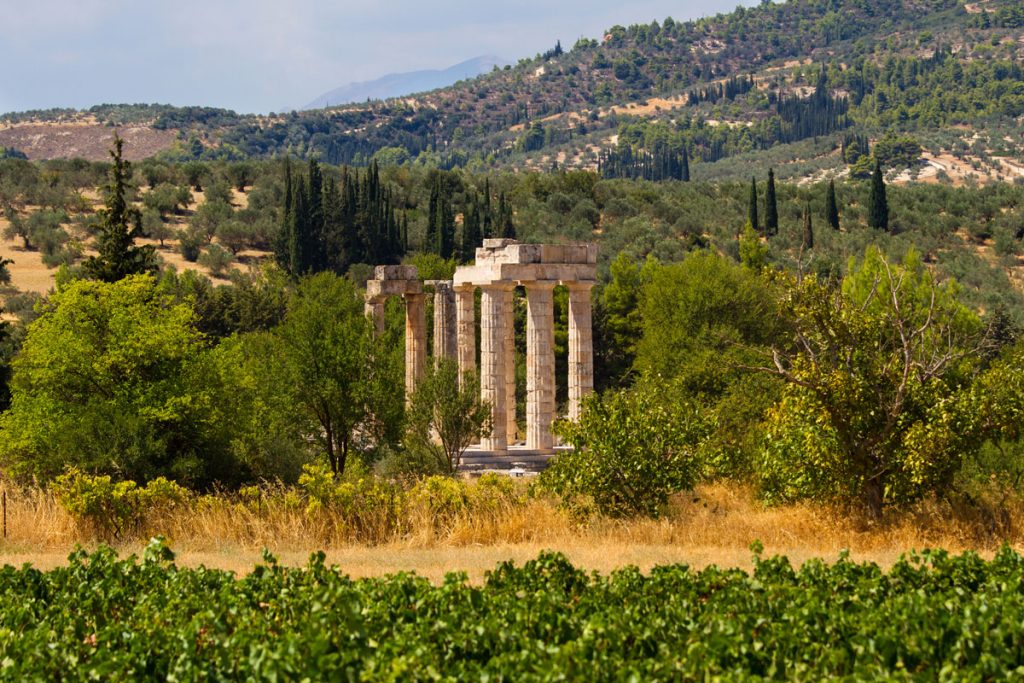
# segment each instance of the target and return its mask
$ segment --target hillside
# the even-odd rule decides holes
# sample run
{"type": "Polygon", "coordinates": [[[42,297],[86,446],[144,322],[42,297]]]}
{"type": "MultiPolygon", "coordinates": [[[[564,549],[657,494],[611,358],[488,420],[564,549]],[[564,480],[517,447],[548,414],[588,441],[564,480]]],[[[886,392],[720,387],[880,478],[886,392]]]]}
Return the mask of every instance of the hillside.
{"type": "MultiPolygon", "coordinates": [[[[638,155],[687,152],[692,163],[706,165],[704,177],[742,177],[724,161],[755,152],[780,167],[783,178],[843,169],[849,141],[872,142],[888,131],[908,133],[937,160],[930,173],[958,173],[947,157],[959,159],[980,180],[1015,174],[1020,162],[1019,118],[1024,114],[1024,82],[1019,61],[1024,53],[1024,9],[1011,0],[965,3],[960,0],[791,0],[683,23],[671,20],[609,29],[599,40],[582,39],[568,51],[554,49],[506,69],[416,96],[315,111],[253,116],[204,107],[178,108],[156,105],[100,106],[83,113],[56,111],[5,115],[0,147],[24,144],[19,128],[40,122],[88,116],[108,125],[138,125],[175,133],[180,140],[160,152],[168,160],[264,157],[286,152],[302,156],[314,154],[329,163],[364,164],[375,154],[386,164],[415,159],[428,166],[490,168],[598,167],[603,155],[628,153],[629,159],[611,158],[620,175],[641,173],[629,168],[638,155]],[[814,147],[791,147],[803,141],[815,141],[814,147]]],[[[33,158],[61,152],[57,147],[36,146],[24,151],[33,158]]],[[[928,171],[921,155],[908,166],[928,171]]]]}

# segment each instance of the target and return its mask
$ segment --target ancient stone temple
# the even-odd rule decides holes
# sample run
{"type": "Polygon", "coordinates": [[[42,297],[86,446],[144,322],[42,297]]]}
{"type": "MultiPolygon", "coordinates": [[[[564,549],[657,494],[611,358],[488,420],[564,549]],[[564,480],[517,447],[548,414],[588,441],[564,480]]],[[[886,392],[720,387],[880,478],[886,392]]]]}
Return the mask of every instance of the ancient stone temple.
{"type": "Polygon", "coordinates": [[[378,330],[382,330],[384,301],[390,296],[402,296],[406,305],[406,391],[410,396],[426,366],[425,298],[431,289],[434,294],[433,355],[456,359],[463,375],[478,370],[482,398],[493,407],[492,431],[476,451],[498,456],[508,453],[514,441],[516,418],[514,289],[524,287],[527,304],[527,386],[525,451],[534,454],[553,453],[552,422],[556,419],[553,291],[558,284],[568,288],[568,359],[569,417],[578,417],[582,397],[593,389],[592,312],[590,294],[596,280],[596,245],[550,245],[522,244],[508,239],[488,239],[476,252],[475,265],[457,268],[453,281],[418,281],[414,266],[377,266],[374,279],[367,283],[366,308],[378,330]],[[478,288],[481,294],[479,369],[477,366],[475,297],[478,288]]]}

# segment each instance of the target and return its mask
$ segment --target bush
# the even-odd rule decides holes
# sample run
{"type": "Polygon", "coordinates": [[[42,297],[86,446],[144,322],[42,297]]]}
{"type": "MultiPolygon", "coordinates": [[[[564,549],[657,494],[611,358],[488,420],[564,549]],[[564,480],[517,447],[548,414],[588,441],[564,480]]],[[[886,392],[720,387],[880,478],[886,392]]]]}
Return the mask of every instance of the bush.
{"type": "Polygon", "coordinates": [[[656,517],[660,515],[670,495],[693,487],[702,471],[695,451],[709,432],[705,421],[694,407],[683,401],[666,400],[666,388],[647,381],[630,390],[589,397],[584,403],[583,412],[578,422],[561,422],[556,425],[557,433],[573,446],[573,450],[559,455],[541,477],[541,486],[562,496],[565,503],[579,511],[586,511],[590,501],[598,512],[616,517],[639,515],[656,517]]]}
{"type": "Polygon", "coordinates": [[[178,484],[163,477],[156,478],[143,487],[130,480],[116,482],[108,475],[91,475],[72,467],[54,481],[53,489],[62,507],[75,519],[90,526],[93,532],[107,539],[121,539],[127,531],[140,525],[147,513],[162,512],[187,503],[190,497],[189,492],[178,484]]]}
{"type": "Polygon", "coordinates": [[[179,237],[179,251],[187,262],[196,262],[198,259],[205,241],[204,237],[199,233],[193,230],[188,230],[179,237]]]}

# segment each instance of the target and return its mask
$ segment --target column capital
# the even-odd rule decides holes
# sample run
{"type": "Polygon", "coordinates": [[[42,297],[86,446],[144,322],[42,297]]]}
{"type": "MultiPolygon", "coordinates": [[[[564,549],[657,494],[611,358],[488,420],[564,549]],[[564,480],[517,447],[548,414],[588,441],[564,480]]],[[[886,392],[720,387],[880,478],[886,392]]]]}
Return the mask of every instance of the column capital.
{"type": "Polygon", "coordinates": [[[531,291],[551,291],[559,284],[555,281],[547,280],[537,280],[535,281],[526,281],[522,283],[528,293],[531,291]]]}
{"type": "Polygon", "coordinates": [[[584,291],[588,292],[596,285],[596,281],[568,281],[561,283],[571,292],[579,292],[584,291]]]}

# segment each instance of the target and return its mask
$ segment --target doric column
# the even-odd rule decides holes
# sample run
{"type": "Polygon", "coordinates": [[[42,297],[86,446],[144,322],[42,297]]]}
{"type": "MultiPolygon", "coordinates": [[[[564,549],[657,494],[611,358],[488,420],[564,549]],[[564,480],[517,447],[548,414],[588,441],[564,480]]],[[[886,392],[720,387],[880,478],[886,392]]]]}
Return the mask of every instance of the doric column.
{"type": "Polygon", "coordinates": [[[593,357],[591,292],[594,282],[579,282],[565,283],[568,290],[569,299],[568,308],[568,344],[569,348],[568,369],[569,419],[577,419],[580,414],[582,398],[593,391],[593,357]]]}
{"type": "Polygon", "coordinates": [[[411,398],[417,383],[424,374],[426,368],[427,348],[425,313],[425,294],[418,293],[404,295],[406,308],[405,375],[406,397],[407,403],[411,398]]]}
{"type": "Polygon", "coordinates": [[[482,448],[487,451],[506,452],[508,445],[507,418],[506,361],[506,330],[505,319],[507,303],[513,290],[512,284],[501,283],[482,286],[481,313],[481,352],[480,373],[481,395],[482,400],[490,404],[492,409],[491,434],[482,440],[482,448]]]}
{"type": "Polygon", "coordinates": [[[454,290],[456,314],[457,354],[460,378],[464,377],[468,374],[476,371],[476,347],[474,287],[469,285],[461,285],[454,290]]]}
{"type": "Polygon", "coordinates": [[[456,359],[456,325],[455,294],[450,281],[434,281],[434,316],[433,327],[434,353],[435,359],[447,358],[456,359]]]}
{"type": "Polygon", "coordinates": [[[373,299],[366,302],[364,307],[365,315],[372,320],[375,335],[379,336],[383,333],[385,321],[384,317],[385,301],[373,299]]]}
{"type": "Polygon", "coordinates": [[[505,358],[506,420],[508,439],[510,445],[515,441],[517,434],[517,410],[516,379],[515,312],[514,308],[515,294],[515,289],[513,284],[506,297],[504,318],[505,358]]]}
{"type": "Polygon", "coordinates": [[[528,449],[546,451],[551,449],[553,445],[551,430],[555,409],[555,376],[553,292],[555,282],[537,282],[526,284],[527,308],[527,395],[526,414],[527,428],[526,445],[528,449]]]}

